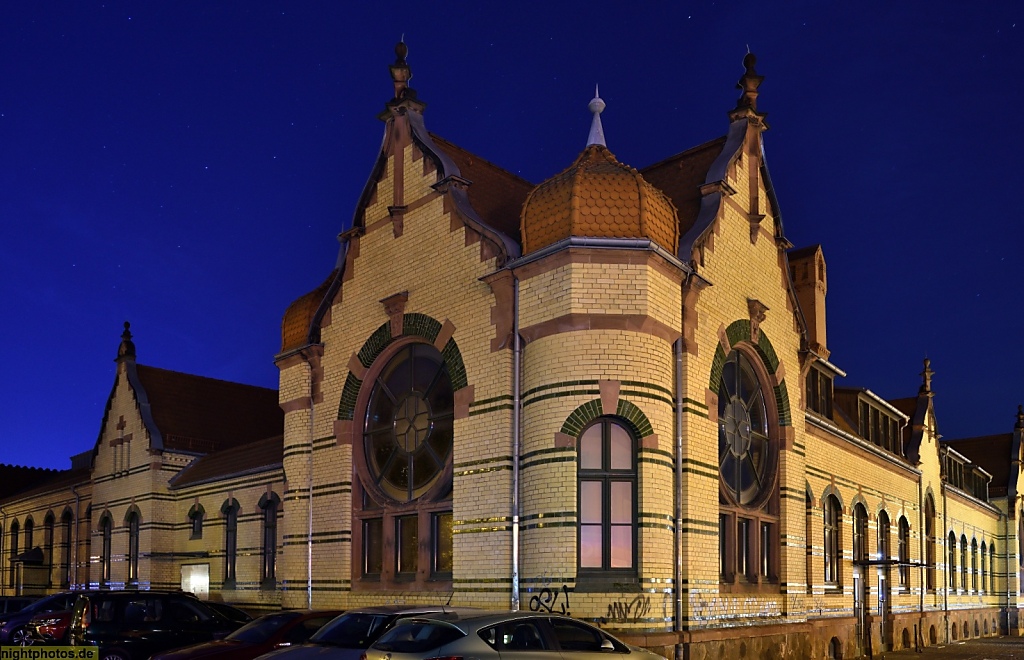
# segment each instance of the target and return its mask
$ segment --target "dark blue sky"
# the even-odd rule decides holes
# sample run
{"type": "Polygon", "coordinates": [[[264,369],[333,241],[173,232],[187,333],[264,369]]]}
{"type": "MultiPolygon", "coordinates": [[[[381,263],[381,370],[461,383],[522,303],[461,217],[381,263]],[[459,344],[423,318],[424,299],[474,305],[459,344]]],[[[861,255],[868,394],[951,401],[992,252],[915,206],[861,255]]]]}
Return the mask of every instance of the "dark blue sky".
{"type": "Polygon", "coordinates": [[[329,2],[39,2],[0,4],[0,339],[6,351],[0,395],[0,462],[67,468],[69,455],[91,448],[98,434],[123,321],[131,321],[140,363],[276,388],[281,315],[290,301],[319,284],[334,265],[337,233],[347,226],[381,141],[382,125],[375,117],[392,93],[388,71],[395,41],[403,34],[429,129],[536,184],[569,165],[585,144],[595,82],[607,104],[603,120],[609,147],[621,161],[639,168],[725,133],[748,44],[764,77],[758,109],[768,112],[767,154],[788,237],[797,246],[822,242],[829,269],[829,344],[834,362],[850,374],[841,384],[868,387],[887,399],[913,395],[926,354],[933,362],[939,430],[946,438],[1008,432],[1024,394],[1024,294],[1021,255],[1024,244],[1024,135],[1016,115],[1024,103],[1024,6],[1016,2],[677,2],[355,3],[329,2]]]}

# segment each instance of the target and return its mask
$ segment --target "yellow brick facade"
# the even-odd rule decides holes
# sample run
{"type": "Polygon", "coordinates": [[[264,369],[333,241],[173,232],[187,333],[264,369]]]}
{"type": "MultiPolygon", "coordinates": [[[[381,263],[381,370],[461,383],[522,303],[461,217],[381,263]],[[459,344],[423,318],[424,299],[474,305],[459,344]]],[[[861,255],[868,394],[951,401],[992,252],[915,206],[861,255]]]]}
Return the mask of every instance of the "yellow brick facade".
{"type": "MultiPolygon", "coordinates": [[[[808,400],[810,376],[842,376],[824,347],[824,308],[798,302],[788,244],[761,154],[764,121],[748,93],[733,111],[722,151],[699,184],[704,204],[680,229],[680,245],[659,245],[648,238],[575,237],[526,254],[471,204],[474,183],[461,176],[456,154],[435,145],[423,124],[422,107],[399,78],[385,114],[385,142],[352,228],[342,236],[342,260],[317,314],[302,327],[309,337],[275,356],[280,370],[278,402],[285,413],[280,464],[178,487],[173,480],[201,454],[157,447],[125,362],[121,361],[100,437],[79,480],[3,500],[4,538],[31,518],[39,539],[46,521],[73,511],[71,586],[79,588],[175,588],[192,566],[207,566],[211,597],[258,609],[318,607],[347,608],[384,603],[435,603],[571,613],[666,654],[700,658],[744,648],[779,657],[824,657],[837,646],[846,656],[1020,630],[1017,477],[1023,423],[1014,432],[1009,494],[989,498],[953,484],[945,471],[928,377],[907,413],[862,389],[850,395],[883,411],[899,429],[900,447],[882,448],[830,401],[827,413],[808,400]],[[366,429],[371,392],[395,357],[412,345],[440,354],[452,387],[452,448],[435,486],[410,502],[381,498],[367,455],[375,445],[366,429]],[[630,477],[610,472],[600,484],[635,483],[626,529],[605,518],[597,530],[610,549],[615,530],[627,531],[634,555],[621,570],[588,571],[581,550],[587,522],[581,480],[600,481],[581,464],[580,436],[603,419],[627,430],[633,447],[630,477]],[[744,416],[723,399],[725,372],[747,363],[766,404],[766,448],[756,497],[741,502],[722,473],[723,457],[744,447],[726,443],[726,429],[744,416]],[[259,503],[279,497],[275,579],[262,579],[266,519],[259,503]],[[237,502],[237,578],[226,578],[226,509],[237,502]],[[130,579],[127,522],[133,511],[140,518],[138,574],[130,579]],[[865,557],[854,556],[855,516],[866,511],[865,557]],[[415,519],[416,545],[399,548],[397,524],[415,519]],[[450,571],[440,560],[445,515],[452,521],[450,571]],[[419,557],[415,572],[400,575],[397,565],[412,546],[419,557]],[[102,520],[112,521],[111,556],[103,557],[102,520]],[[194,534],[189,512],[205,511],[201,535],[194,534]],[[382,520],[382,549],[372,550],[376,520],[382,520]],[[950,533],[957,541],[954,567],[948,563],[950,533]],[[840,503],[834,527],[827,522],[832,500],[840,503]]],[[[47,544],[41,568],[3,553],[4,589],[37,592],[59,588],[64,569],[47,544]]],[[[749,92],[753,67],[740,85],[749,92]]]]}

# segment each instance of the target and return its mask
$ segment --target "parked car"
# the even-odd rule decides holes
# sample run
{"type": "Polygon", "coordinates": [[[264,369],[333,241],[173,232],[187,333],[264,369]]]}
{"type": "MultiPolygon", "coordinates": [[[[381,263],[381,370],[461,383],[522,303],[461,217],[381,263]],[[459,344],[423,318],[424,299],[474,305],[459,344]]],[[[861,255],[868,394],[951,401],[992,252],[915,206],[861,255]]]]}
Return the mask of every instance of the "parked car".
{"type": "Polygon", "coordinates": [[[253,617],[246,612],[236,607],[226,603],[214,601],[204,601],[206,605],[229,620],[237,622],[240,624],[245,624],[253,620],[253,617]]]}
{"type": "Polygon", "coordinates": [[[337,610],[329,611],[286,611],[269,614],[256,618],[224,638],[153,655],[151,660],[250,660],[273,650],[305,642],[325,624],[343,612],[337,610]]]}
{"type": "Polygon", "coordinates": [[[17,612],[0,615],[0,645],[29,645],[33,643],[34,639],[28,625],[33,616],[44,613],[67,610],[72,608],[77,596],[76,592],[64,592],[44,597],[31,603],[17,612]]]}
{"type": "Polygon", "coordinates": [[[178,591],[102,591],[80,593],[74,605],[69,640],[72,646],[99,646],[100,660],[144,660],[153,654],[189,645],[221,638],[240,627],[239,623],[228,620],[191,594],[178,591]]]}
{"type": "Polygon", "coordinates": [[[367,648],[398,621],[406,617],[454,611],[441,605],[431,606],[407,606],[380,606],[348,611],[327,623],[310,638],[307,643],[272,651],[260,660],[358,660],[367,648]]]}
{"type": "Polygon", "coordinates": [[[68,634],[72,613],[69,609],[59,611],[36,614],[29,622],[28,628],[33,637],[34,643],[66,645],[68,640],[68,634]]]}
{"type": "Polygon", "coordinates": [[[364,660],[425,660],[429,658],[474,658],[480,660],[497,660],[525,652],[533,660],[608,660],[609,656],[629,656],[630,660],[665,660],[660,656],[639,647],[627,645],[604,631],[569,617],[528,612],[470,614],[466,616],[436,615],[403,620],[378,639],[365,653],[364,660]]]}
{"type": "Polygon", "coordinates": [[[0,596],[0,616],[5,614],[17,612],[38,599],[38,597],[24,596],[0,596]]]}

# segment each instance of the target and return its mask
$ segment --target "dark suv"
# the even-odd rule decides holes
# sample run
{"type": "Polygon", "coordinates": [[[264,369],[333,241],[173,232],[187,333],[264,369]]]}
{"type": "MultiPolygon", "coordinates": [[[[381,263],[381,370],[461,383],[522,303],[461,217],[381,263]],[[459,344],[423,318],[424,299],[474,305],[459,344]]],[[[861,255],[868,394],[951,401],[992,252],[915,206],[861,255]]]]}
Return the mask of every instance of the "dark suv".
{"type": "Polygon", "coordinates": [[[70,643],[74,646],[99,646],[100,660],[144,660],[155,653],[223,637],[243,624],[226,619],[189,593],[170,591],[110,591],[81,593],[75,602],[70,629],[70,643]]]}
{"type": "Polygon", "coordinates": [[[17,612],[0,615],[0,645],[24,645],[31,644],[33,640],[28,624],[33,617],[43,613],[70,610],[75,600],[77,594],[73,592],[64,592],[44,597],[33,602],[17,612]]]}

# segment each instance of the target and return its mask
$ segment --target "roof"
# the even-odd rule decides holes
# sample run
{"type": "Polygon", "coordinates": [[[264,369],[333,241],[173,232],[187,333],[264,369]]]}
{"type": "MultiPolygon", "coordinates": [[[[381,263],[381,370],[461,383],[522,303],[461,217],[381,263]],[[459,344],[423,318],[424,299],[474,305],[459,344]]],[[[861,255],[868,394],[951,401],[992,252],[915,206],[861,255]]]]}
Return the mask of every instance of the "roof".
{"type": "Polygon", "coordinates": [[[941,444],[952,448],[992,475],[989,491],[990,497],[1006,496],[1010,475],[1010,469],[1013,438],[1013,433],[998,434],[962,439],[942,440],[941,444]]]}
{"type": "Polygon", "coordinates": [[[649,182],[637,170],[623,164],[603,145],[591,144],[581,153],[570,167],[539,185],[531,192],[522,209],[521,226],[524,253],[529,253],[570,237],[629,238],[648,238],[674,254],[678,243],[679,231],[676,209],[667,195],[649,182]]]}
{"type": "Polygon", "coordinates": [[[146,393],[155,425],[162,435],[164,449],[203,453],[283,434],[284,416],[278,402],[278,394],[276,390],[188,374],[142,365],[136,365],[139,381],[146,393]]]}
{"type": "Polygon", "coordinates": [[[721,152],[726,140],[724,136],[679,153],[640,170],[646,180],[664,192],[671,200],[677,209],[680,229],[680,235],[685,234],[695,223],[700,210],[702,195],[700,189],[705,182],[710,167],[721,152]]]}
{"type": "Polygon", "coordinates": [[[267,471],[281,468],[283,463],[283,434],[273,437],[254,441],[198,457],[170,480],[169,484],[171,488],[180,488],[205,483],[230,477],[267,471]]]}
{"type": "Polygon", "coordinates": [[[0,483],[5,484],[0,495],[0,500],[22,498],[59,489],[69,489],[75,485],[89,483],[91,479],[91,467],[87,466],[83,468],[60,471],[26,468],[21,469],[32,470],[35,474],[33,479],[26,483],[22,483],[13,490],[8,488],[9,484],[15,483],[16,479],[10,479],[8,475],[3,470],[12,466],[0,466],[0,483]]]}
{"type": "Polygon", "coordinates": [[[308,343],[309,335],[314,316],[317,311],[338,271],[332,271],[328,277],[316,288],[300,297],[291,303],[286,310],[282,320],[281,332],[282,336],[281,353],[286,352],[304,346],[308,343]]]}
{"type": "Polygon", "coordinates": [[[14,494],[26,491],[39,485],[41,480],[48,482],[61,473],[50,469],[0,464],[0,499],[4,499],[14,494]]]}
{"type": "Polygon", "coordinates": [[[469,201],[481,218],[490,226],[521,243],[520,228],[520,213],[523,205],[534,185],[528,181],[474,154],[435,134],[429,133],[434,144],[446,153],[458,167],[462,178],[469,180],[473,184],[468,187],[469,201]]]}

